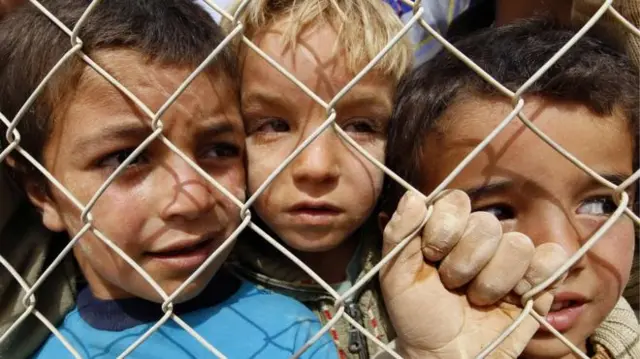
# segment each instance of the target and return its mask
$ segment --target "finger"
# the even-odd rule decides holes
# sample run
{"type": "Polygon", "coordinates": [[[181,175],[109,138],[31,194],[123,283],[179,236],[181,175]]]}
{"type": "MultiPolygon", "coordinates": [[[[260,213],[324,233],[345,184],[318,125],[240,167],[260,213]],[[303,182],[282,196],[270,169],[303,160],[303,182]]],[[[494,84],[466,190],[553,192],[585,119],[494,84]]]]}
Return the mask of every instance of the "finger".
{"type": "Polygon", "coordinates": [[[479,273],[489,262],[496,252],[502,236],[502,230],[501,225],[497,218],[489,213],[485,212],[475,212],[470,215],[467,225],[459,241],[447,256],[443,260],[438,270],[444,285],[450,289],[458,288],[466,284],[476,277],[479,273]]]}
{"type": "MultiPolygon", "coordinates": [[[[536,247],[532,260],[524,276],[514,288],[514,292],[521,296],[553,275],[568,259],[568,255],[561,245],[556,243],[548,242],[536,247]]],[[[565,278],[567,274],[562,274],[548,289],[554,290],[565,278]]]]}
{"type": "MultiPolygon", "coordinates": [[[[380,278],[383,291],[391,297],[403,291],[414,283],[417,275],[421,273],[425,275],[430,275],[430,273],[422,273],[426,268],[422,255],[420,244],[420,237],[416,236],[390,261],[383,267],[380,274],[380,278]]],[[[425,203],[422,198],[408,191],[403,197],[391,219],[386,226],[383,233],[383,256],[386,256],[409,235],[417,229],[424,219],[427,212],[427,208],[425,203]]]]}
{"type": "Polygon", "coordinates": [[[535,250],[533,243],[526,235],[516,232],[511,232],[503,235],[503,236],[494,255],[489,262],[472,282],[468,290],[468,298],[472,304],[483,306],[489,305],[495,303],[506,295],[515,287],[525,274],[533,257],[535,250]]]}
{"type": "Polygon", "coordinates": [[[468,196],[465,192],[458,190],[452,190],[447,192],[438,200],[434,204],[433,212],[423,231],[422,240],[423,238],[422,249],[424,257],[428,260],[434,262],[442,260],[451,250],[456,244],[462,235],[468,221],[471,209],[471,204],[468,196]]]}
{"type": "MultiPolygon", "coordinates": [[[[529,343],[538,330],[540,326],[539,322],[531,315],[526,315],[522,321],[517,327],[506,339],[500,346],[501,355],[498,357],[516,358],[521,357],[521,354],[529,343]]],[[[544,291],[535,296],[533,307],[535,311],[542,311],[547,312],[551,306],[553,301],[553,295],[548,291],[544,291]]],[[[518,306],[507,304],[502,304],[505,313],[509,315],[514,320],[523,312],[518,306]]]]}
{"type": "MultiPolygon", "coordinates": [[[[534,254],[528,269],[522,281],[514,288],[514,292],[527,292],[532,288],[543,282],[548,278],[565,263],[569,256],[559,244],[555,243],[546,243],[537,247],[534,254]]],[[[514,332],[507,338],[506,345],[507,348],[512,348],[513,352],[517,354],[521,353],[540,327],[541,324],[531,315],[527,315],[514,332]]],[[[564,276],[561,276],[555,283],[533,297],[533,310],[544,317],[549,311],[554,300],[554,294],[555,286],[563,280],[564,276]]]]}
{"type": "MultiPolygon", "coordinates": [[[[407,237],[411,232],[415,231],[418,226],[423,220],[427,210],[426,205],[420,197],[410,191],[404,194],[390,220],[385,227],[383,233],[383,256],[387,254],[407,237]]],[[[419,243],[414,245],[419,247],[419,243]]]]}

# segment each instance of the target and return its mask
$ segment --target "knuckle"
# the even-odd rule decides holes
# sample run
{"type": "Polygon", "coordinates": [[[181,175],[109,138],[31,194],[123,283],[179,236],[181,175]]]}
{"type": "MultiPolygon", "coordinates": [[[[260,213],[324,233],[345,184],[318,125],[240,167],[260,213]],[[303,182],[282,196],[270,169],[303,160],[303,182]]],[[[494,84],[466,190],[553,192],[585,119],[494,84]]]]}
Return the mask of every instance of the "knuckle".
{"type": "Polygon", "coordinates": [[[535,252],[535,247],[532,240],[524,234],[519,232],[509,232],[504,234],[502,240],[508,243],[513,250],[523,254],[524,255],[533,256],[535,252]]]}
{"type": "Polygon", "coordinates": [[[480,235],[484,237],[490,237],[488,238],[498,237],[502,236],[502,226],[499,220],[495,216],[490,213],[486,212],[475,212],[470,214],[467,233],[472,231],[475,235],[480,235]]]}
{"type": "Polygon", "coordinates": [[[431,220],[430,219],[425,227],[425,233],[428,237],[430,242],[437,243],[442,243],[447,242],[450,238],[462,233],[463,229],[463,224],[458,217],[453,213],[445,212],[433,213],[431,220]]]}
{"type": "Polygon", "coordinates": [[[444,281],[445,281],[453,285],[461,285],[467,282],[475,273],[475,267],[468,261],[457,261],[453,262],[447,260],[450,258],[446,258],[444,263],[440,268],[440,273],[444,281]]]}
{"type": "Polygon", "coordinates": [[[487,303],[497,300],[502,292],[502,289],[498,283],[484,280],[478,280],[473,283],[473,288],[472,288],[476,301],[487,303]]]}
{"type": "Polygon", "coordinates": [[[470,212],[471,206],[471,201],[468,195],[463,190],[453,189],[446,193],[441,198],[438,202],[451,205],[461,209],[468,209],[468,212],[470,212]]]}

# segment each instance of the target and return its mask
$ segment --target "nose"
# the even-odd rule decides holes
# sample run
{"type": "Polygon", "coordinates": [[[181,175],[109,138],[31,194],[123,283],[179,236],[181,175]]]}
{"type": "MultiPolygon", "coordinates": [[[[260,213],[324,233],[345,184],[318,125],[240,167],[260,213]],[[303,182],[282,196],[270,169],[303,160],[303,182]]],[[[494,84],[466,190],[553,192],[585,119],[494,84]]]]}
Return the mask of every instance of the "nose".
{"type": "MultiPolygon", "coordinates": [[[[555,204],[548,203],[532,206],[526,214],[526,218],[519,219],[516,230],[529,236],[536,247],[548,242],[553,242],[562,246],[566,253],[570,256],[577,252],[580,248],[583,242],[577,222],[573,220],[572,212],[562,208],[555,204]]],[[[576,262],[571,270],[572,271],[583,267],[586,256],[582,256],[582,258],[576,262]]]]}
{"type": "Polygon", "coordinates": [[[298,186],[313,185],[325,185],[334,183],[340,177],[339,152],[344,146],[331,128],[328,128],[297,156],[291,164],[294,181],[298,186]]]}
{"type": "Polygon", "coordinates": [[[166,220],[194,220],[205,214],[210,213],[214,206],[215,202],[212,186],[187,163],[175,154],[168,162],[165,168],[165,172],[161,175],[166,179],[162,182],[164,187],[155,190],[165,193],[162,208],[162,217],[166,220]]]}

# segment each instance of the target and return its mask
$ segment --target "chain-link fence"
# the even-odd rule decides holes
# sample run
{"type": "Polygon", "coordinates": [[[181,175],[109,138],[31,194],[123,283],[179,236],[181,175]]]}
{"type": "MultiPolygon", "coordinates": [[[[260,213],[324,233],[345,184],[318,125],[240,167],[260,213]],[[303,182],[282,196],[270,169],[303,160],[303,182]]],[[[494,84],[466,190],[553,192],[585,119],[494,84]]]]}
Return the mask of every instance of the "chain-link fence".
{"type": "MultiPolygon", "coordinates": [[[[581,358],[588,357],[546,322],[533,308],[533,297],[559,278],[584,256],[621,216],[629,216],[636,224],[640,223],[640,218],[629,209],[629,197],[625,191],[636,183],[640,175],[640,170],[618,185],[607,180],[565,150],[542,132],[521,112],[524,106],[523,93],[573,45],[607,13],[625,26],[629,33],[640,38],[640,30],[620,15],[612,4],[614,0],[606,0],[573,38],[525,83],[514,92],[506,88],[454,47],[447,40],[424,21],[422,1],[404,1],[413,7],[414,14],[402,31],[329,102],[324,101],[282,66],[268,56],[253,42],[243,35],[243,24],[236,21],[237,14],[229,14],[212,0],[204,2],[235,25],[226,38],[194,72],[186,79],[157,112],[153,111],[103,68],[83,52],[82,39],[77,36],[87,17],[101,1],[95,0],[89,2],[85,12],[74,28],[68,28],[36,0],[30,1],[68,36],[72,47],[56,64],[14,118],[8,119],[0,112],[0,120],[7,128],[6,135],[9,145],[0,152],[0,164],[10,156],[23,156],[46,177],[49,182],[69,199],[81,212],[83,227],[33,285],[28,284],[4,257],[0,256],[3,270],[8,270],[24,291],[24,313],[5,333],[1,333],[0,342],[6,338],[29,316],[35,316],[51,330],[75,357],[81,357],[50,321],[36,309],[36,291],[70,251],[84,234],[91,232],[120,256],[146,280],[163,298],[162,311],[166,314],[119,357],[127,356],[167,321],[173,321],[186,330],[214,355],[221,358],[226,356],[209,343],[173,312],[173,302],[183,289],[197,277],[211,261],[225,251],[242,231],[254,231],[294,262],[335,298],[336,315],[305,347],[321,337],[339,320],[346,320],[369,339],[395,357],[399,356],[345,312],[345,301],[378,274],[384,264],[388,263],[395,251],[385,258],[347,292],[340,294],[281,244],[253,222],[249,209],[280,172],[287,166],[311,143],[325,131],[334,131],[343,140],[408,190],[415,190],[405,181],[393,173],[363,149],[342,129],[335,123],[336,115],[335,104],[371,70],[390,48],[414,26],[420,26],[444,46],[444,50],[452,53],[513,103],[513,112],[499,124],[491,134],[470,153],[432,193],[425,197],[425,201],[431,201],[452,182],[453,178],[472,160],[512,121],[521,121],[549,145],[598,182],[614,191],[618,207],[600,229],[551,277],[524,295],[524,310],[511,326],[479,355],[483,358],[493,351],[519,324],[527,316],[532,316],[567,345],[581,358]],[[185,90],[196,77],[235,38],[240,38],[250,51],[254,51],[294,83],[312,99],[326,110],[326,121],[298,146],[258,190],[243,203],[216,181],[163,135],[162,115],[167,109],[185,90]],[[168,294],[131,258],[93,225],[92,208],[132,159],[146,149],[152,141],[161,141],[236,205],[242,219],[240,226],[176,292],[168,294]],[[75,57],[80,58],[136,105],[151,121],[152,134],[118,167],[88,203],[81,203],[51,173],[20,145],[22,135],[15,129],[52,76],[66,62],[75,57]]],[[[251,0],[246,0],[238,7],[239,14],[251,0]]],[[[407,237],[400,246],[406,245],[411,238],[407,237]]]]}

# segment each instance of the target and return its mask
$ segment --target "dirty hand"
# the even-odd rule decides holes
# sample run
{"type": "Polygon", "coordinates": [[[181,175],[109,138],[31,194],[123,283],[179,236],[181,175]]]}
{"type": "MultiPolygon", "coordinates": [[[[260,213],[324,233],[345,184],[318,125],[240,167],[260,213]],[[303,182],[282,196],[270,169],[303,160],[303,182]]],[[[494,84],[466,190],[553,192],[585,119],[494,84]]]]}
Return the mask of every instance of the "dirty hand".
{"type": "MultiPolygon", "coordinates": [[[[381,287],[390,318],[397,333],[397,347],[399,354],[406,358],[471,358],[477,355],[503,332],[523,310],[519,303],[520,296],[547,278],[566,261],[567,255],[561,247],[554,243],[546,243],[536,248],[526,235],[514,232],[503,234],[500,222],[491,214],[484,212],[472,212],[469,197],[462,191],[455,190],[448,192],[435,202],[432,214],[422,230],[383,268],[380,274],[381,287]]],[[[419,196],[408,192],[400,202],[396,211],[384,230],[383,255],[387,254],[418,227],[427,213],[427,206],[419,196]]],[[[540,326],[532,316],[527,316],[523,322],[489,357],[496,358],[517,358],[540,326]]],[[[553,301],[552,287],[534,297],[534,309],[543,316],[548,312],[553,301]]]]}

